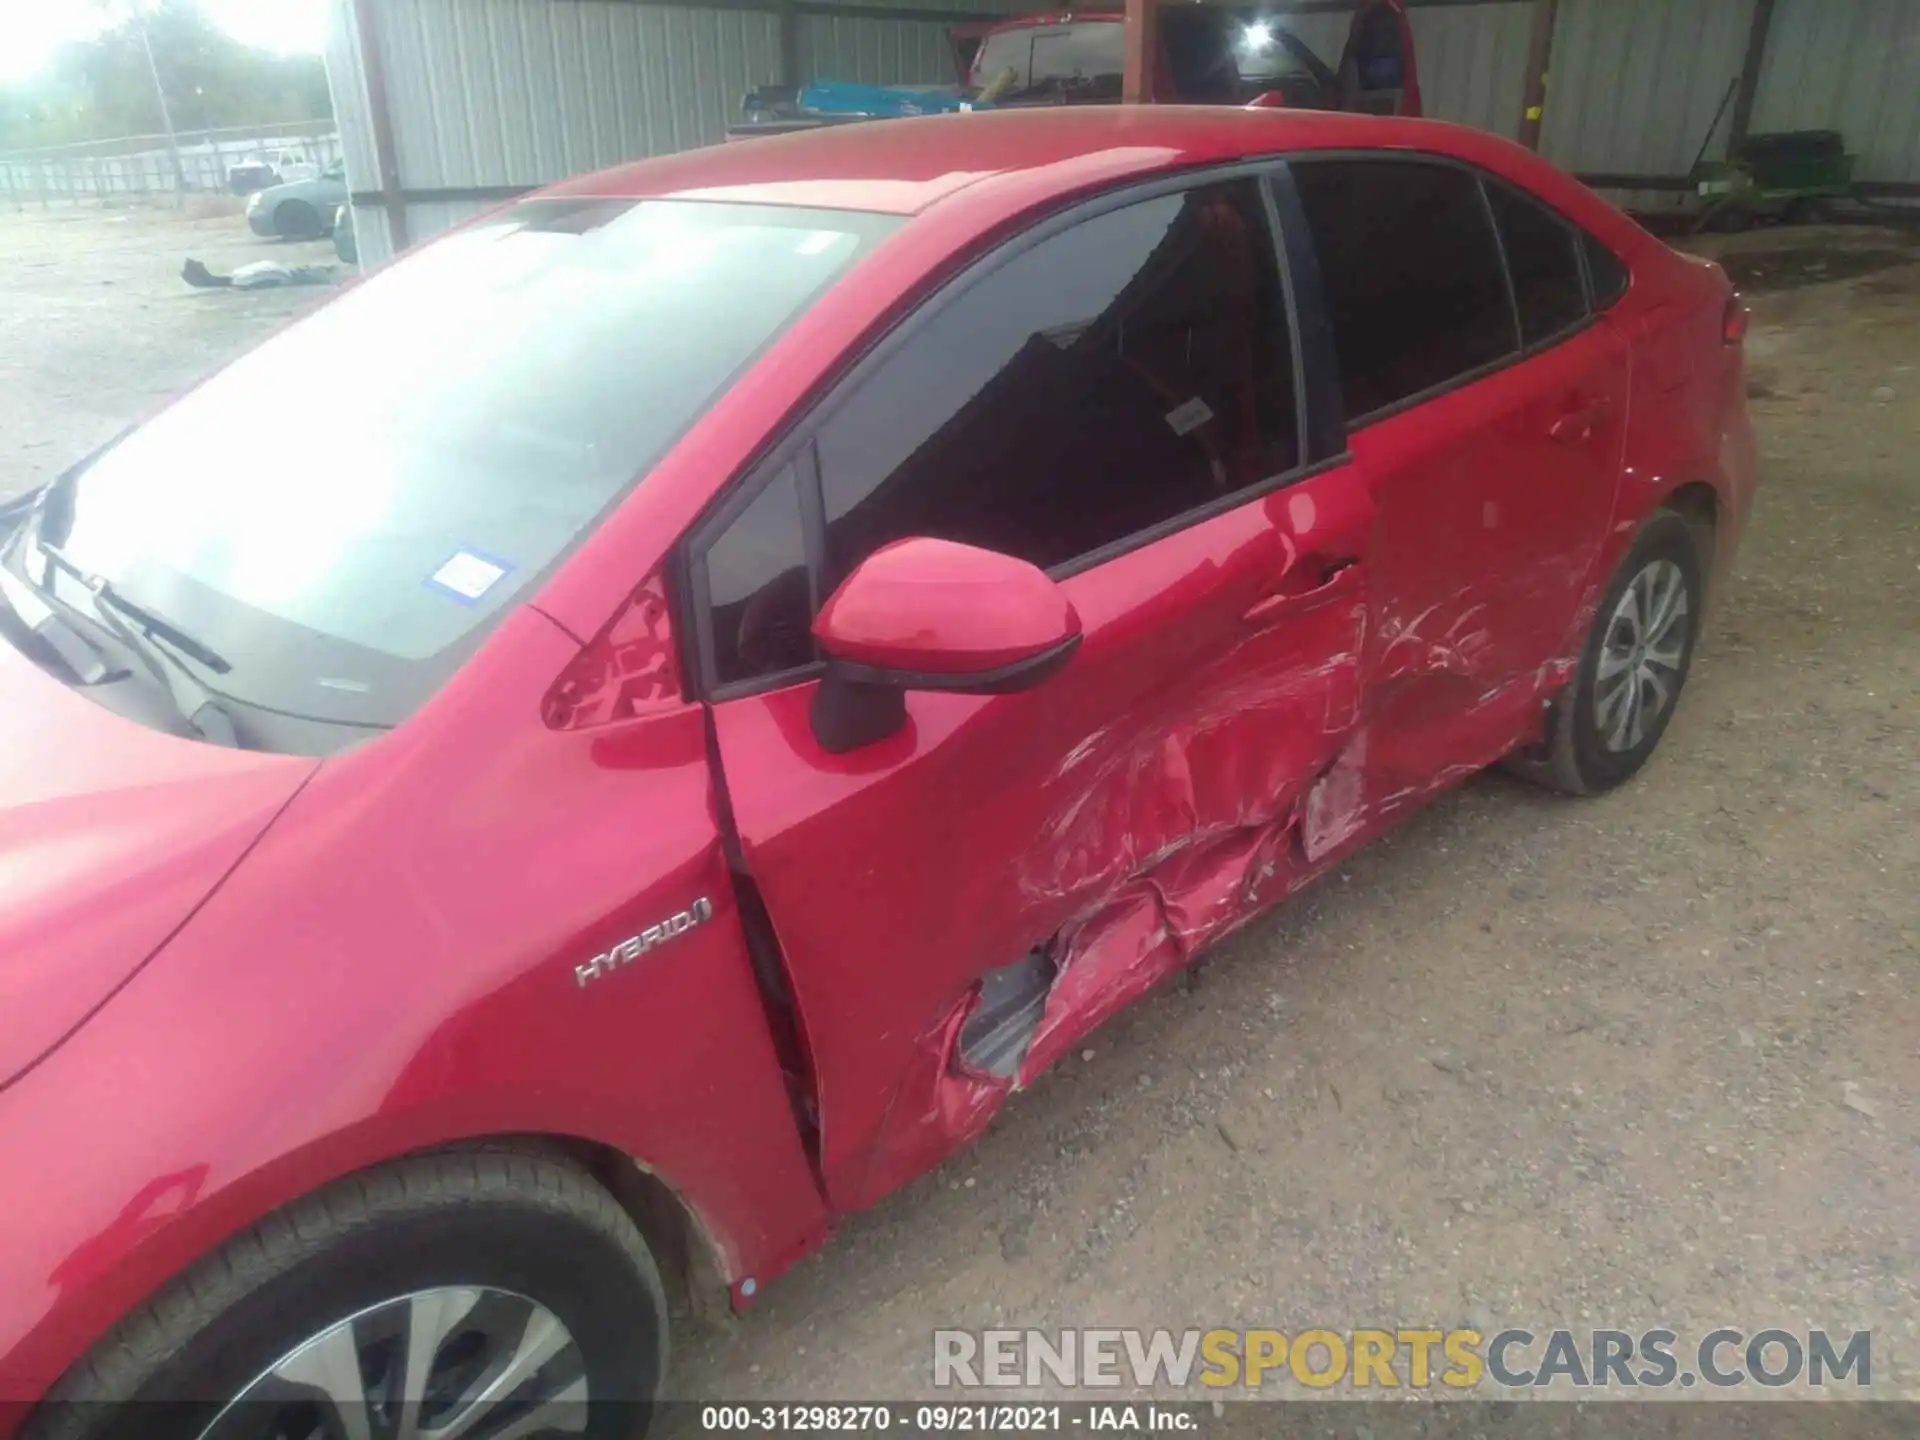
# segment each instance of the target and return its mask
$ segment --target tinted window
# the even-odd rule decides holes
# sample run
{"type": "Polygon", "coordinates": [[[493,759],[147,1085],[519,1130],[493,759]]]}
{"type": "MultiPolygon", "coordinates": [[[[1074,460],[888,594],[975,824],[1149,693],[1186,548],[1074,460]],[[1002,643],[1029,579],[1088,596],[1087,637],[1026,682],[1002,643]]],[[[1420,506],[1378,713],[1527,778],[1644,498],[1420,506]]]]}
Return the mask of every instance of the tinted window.
{"type": "Polygon", "coordinates": [[[1124,61],[1122,24],[1110,20],[1048,25],[1019,26],[988,36],[974,62],[973,84],[984,88],[1007,71],[1013,72],[999,96],[1000,100],[1071,94],[1075,99],[1118,98],[1121,92],[1124,61]]]}
{"type": "Polygon", "coordinates": [[[1588,271],[1593,293],[1593,305],[1596,310],[1603,309],[1617,301],[1627,290],[1630,278],[1628,269],[1610,249],[1592,236],[1583,233],[1588,271]]]}
{"type": "Polygon", "coordinates": [[[1184,103],[1232,103],[1239,99],[1240,74],[1236,58],[1245,49],[1245,23],[1236,13],[1190,5],[1182,7],[1169,6],[1162,9],[1160,38],[1173,88],[1173,97],[1184,103]]]}
{"type": "Polygon", "coordinates": [[[1336,342],[1347,416],[1360,417],[1517,351],[1517,338],[1508,293],[1489,219],[1474,176],[1456,167],[1401,161],[1302,160],[1293,169],[1315,245],[1336,342]]]}
{"type": "Polygon", "coordinates": [[[1294,384],[1283,300],[1255,183],[1237,182],[1136,203],[1084,222],[1017,255],[959,296],[864,382],[817,435],[828,533],[828,589],[878,546],[907,535],[945,537],[1054,567],[1281,473],[1298,462],[1294,384]]]}
{"type": "Polygon", "coordinates": [[[591,199],[530,201],[420,249],[272,337],[105,452],[76,482],[65,547],[77,563],[202,638],[234,665],[221,687],[239,701],[312,718],[392,724],[431,690],[469,647],[713,401],[739,371],[896,220],[886,217],[758,205],[591,199]],[[305,418],[288,428],[290,397],[305,418]]]}
{"type": "Polygon", "coordinates": [[[1487,192],[1498,223],[1519,310],[1523,338],[1529,345],[1554,335],[1585,318],[1587,307],[1575,229],[1540,205],[1499,184],[1488,183],[1487,192]]]}
{"type": "Polygon", "coordinates": [[[810,629],[811,606],[805,538],[794,467],[786,467],[709,548],[705,556],[717,681],[723,683],[807,665],[814,657],[810,629]]]}
{"type": "Polygon", "coordinates": [[[1373,11],[1360,22],[1352,42],[1359,86],[1367,89],[1398,89],[1403,83],[1404,58],[1402,52],[1400,19],[1391,11],[1383,7],[1373,11]]]}

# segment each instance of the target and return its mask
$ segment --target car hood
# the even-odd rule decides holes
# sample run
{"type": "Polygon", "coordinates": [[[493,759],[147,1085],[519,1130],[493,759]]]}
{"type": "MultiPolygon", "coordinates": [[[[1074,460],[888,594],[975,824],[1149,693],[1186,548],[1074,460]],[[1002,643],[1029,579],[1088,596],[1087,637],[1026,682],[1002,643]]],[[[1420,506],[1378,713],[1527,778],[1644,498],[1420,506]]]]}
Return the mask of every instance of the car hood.
{"type": "Polygon", "coordinates": [[[68,1036],[163,944],[228,873],[318,766],[315,760],[237,751],[160,734],[117,716],[51,678],[0,640],[0,1088],[10,1083],[68,1036]]]}

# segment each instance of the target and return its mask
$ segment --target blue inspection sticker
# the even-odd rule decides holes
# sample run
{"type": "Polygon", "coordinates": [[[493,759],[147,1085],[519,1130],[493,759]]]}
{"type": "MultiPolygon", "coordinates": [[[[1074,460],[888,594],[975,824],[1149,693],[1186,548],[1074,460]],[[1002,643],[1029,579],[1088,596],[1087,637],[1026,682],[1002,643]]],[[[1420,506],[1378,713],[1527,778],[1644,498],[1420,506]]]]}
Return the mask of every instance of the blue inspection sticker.
{"type": "Polygon", "coordinates": [[[511,563],[470,550],[463,549],[456,552],[425,580],[426,585],[464,605],[475,605],[501,580],[514,570],[511,563]]]}

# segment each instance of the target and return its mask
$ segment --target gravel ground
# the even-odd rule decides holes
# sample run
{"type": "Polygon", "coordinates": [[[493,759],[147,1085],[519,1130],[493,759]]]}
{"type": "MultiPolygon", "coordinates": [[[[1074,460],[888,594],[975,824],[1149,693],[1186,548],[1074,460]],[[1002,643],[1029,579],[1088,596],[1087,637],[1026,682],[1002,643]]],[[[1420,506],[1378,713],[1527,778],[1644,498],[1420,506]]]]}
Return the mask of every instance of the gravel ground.
{"type": "MultiPolygon", "coordinates": [[[[336,263],[331,241],[298,243],[264,240],[251,234],[241,213],[197,217],[167,209],[103,211],[89,206],[0,213],[0,498],[47,480],[326,292],[309,287],[253,292],[191,289],[179,276],[185,258],[198,258],[217,274],[263,258],[294,264],[336,263]]],[[[309,415],[318,424],[320,397],[288,396],[289,424],[309,415]]]]}
{"type": "MultiPolygon", "coordinates": [[[[927,1393],[933,1327],[1458,1325],[1670,1327],[1693,1339],[1717,1326],[1873,1328],[1875,1395],[1920,1398],[1920,850],[1914,829],[1920,656],[1920,235],[1807,227],[1753,233],[1712,245],[1754,295],[1753,388],[1767,487],[1673,727],[1644,777],[1608,798],[1576,803],[1492,774],[1469,783],[1109,1026],[1004,1113],[980,1145],[848,1224],[830,1246],[773,1284],[747,1316],[681,1343],[675,1390],[688,1397],[898,1397],[927,1393]]],[[[0,495],[45,477],[308,300],[306,294],[199,295],[174,278],[186,253],[220,269],[258,255],[324,251],[252,242],[237,222],[57,212],[0,218],[7,315],[0,339],[0,495]]]]}

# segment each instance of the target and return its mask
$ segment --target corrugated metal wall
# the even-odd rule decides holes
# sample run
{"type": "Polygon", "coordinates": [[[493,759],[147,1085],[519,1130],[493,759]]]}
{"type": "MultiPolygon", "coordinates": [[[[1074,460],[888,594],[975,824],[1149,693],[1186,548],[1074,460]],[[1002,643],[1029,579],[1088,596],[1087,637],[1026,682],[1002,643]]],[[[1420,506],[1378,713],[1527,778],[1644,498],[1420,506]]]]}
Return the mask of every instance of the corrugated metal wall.
{"type": "Polygon", "coordinates": [[[610,0],[407,0],[378,8],[399,169],[409,189],[441,189],[540,183],[645,155],[689,148],[717,139],[742,94],[779,76],[779,23],[774,15],[757,11],[650,7],[610,0]]]}
{"type": "MultiPolygon", "coordinates": [[[[1549,66],[1548,98],[1542,126],[1542,154],[1564,168],[1585,174],[1685,175],[1744,59],[1754,0],[1561,0],[1549,66]]],[[[1723,116],[1708,153],[1724,155],[1728,121],[1723,116]]],[[[1661,204],[1659,194],[1613,195],[1629,204],[1661,204]]]]}
{"type": "MultiPolygon", "coordinates": [[[[946,84],[956,79],[947,23],[886,17],[883,12],[889,0],[837,0],[839,4],[874,9],[874,16],[802,15],[799,20],[799,78],[865,83],[946,84]]],[[[1044,7],[1048,0],[960,0],[902,0],[907,7],[990,13],[1021,13],[1044,7]]]]}
{"type": "Polygon", "coordinates": [[[1857,155],[1856,177],[1865,180],[1920,181],[1920,0],[1779,0],[1772,23],[1766,60],[1761,70],[1753,118],[1754,130],[1840,129],[1857,155]]]}
{"type": "MultiPolygon", "coordinates": [[[[1755,0],[1562,0],[1556,26],[1542,144],[1545,156],[1579,173],[1685,176],[1705,142],[1708,159],[1725,156],[1730,116],[1723,113],[1708,142],[1708,132],[1742,65],[1755,0]]],[[[1920,183],[1920,4],[1915,0],[1777,0],[1751,121],[1751,130],[1840,129],[1858,156],[1857,179],[1920,183]]],[[[1685,193],[1613,192],[1622,203],[1650,208],[1686,200],[1685,193]]]]}
{"type": "MultiPolygon", "coordinates": [[[[637,158],[720,142],[751,88],[781,81],[780,16],[772,10],[643,4],[628,0],[381,0],[374,9],[401,185],[408,192],[499,190],[545,183],[637,158]]],[[[799,15],[797,52],[803,74],[844,80],[936,83],[954,78],[945,24],[929,20],[799,15]]],[[[353,185],[358,194],[378,189],[378,172],[351,0],[334,0],[329,72],[353,185]]],[[[477,198],[410,201],[407,230],[415,243],[496,202],[477,198]]],[[[392,253],[384,213],[366,204],[356,208],[356,237],[365,263],[375,263],[392,253]]],[[[990,13],[1031,8],[1024,0],[937,0],[942,9],[990,13]]]]}
{"type": "Polygon", "coordinates": [[[1532,8],[1527,2],[1428,7],[1410,12],[1425,114],[1514,138],[1518,131],[1532,8]]]}
{"type": "Polygon", "coordinates": [[[841,16],[803,16],[800,21],[800,67],[804,78],[866,83],[943,84],[955,80],[955,64],[945,27],[921,21],[841,16]]]}
{"type": "MultiPolygon", "coordinates": [[[[780,19],[774,10],[645,4],[629,0],[379,0],[374,7],[403,187],[412,193],[528,186],[628,159],[717,142],[747,89],[781,80],[780,19]]],[[[1554,41],[1541,149],[1558,164],[1583,174],[1685,175],[1742,61],[1755,0],[1562,0],[1554,41]]],[[[1841,128],[1861,158],[1857,174],[1871,180],[1920,182],[1920,0],[1779,0],[1753,118],[1754,129],[1841,128]]],[[[1531,9],[1527,0],[1419,6],[1411,12],[1429,114],[1511,136],[1518,128],[1531,9]]],[[[952,78],[946,22],[884,15],[886,0],[837,0],[876,8],[874,16],[801,14],[796,21],[798,78],[934,84],[952,78]]],[[[328,57],[339,124],[356,193],[379,188],[351,0],[332,0],[335,19],[328,57]]],[[[1287,16],[1287,25],[1330,63],[1337,62],[1349,20],[1344,13],[1287,16]]],[[[407,212],[414,240],[434,233],[489,202],[442,197],[414,201],[407,212]]],[[[384,216],[365,205],[356,212],[362,255],[372,262],[389,254],[384,216]]],[[[1042,0],[908,0],[981,15],[1034,9],[1042,0]]],[[[1673,191],[1615,192],[1624,203],[1652,206],[1677,199],[1673,191]]],[[[1723,155],[1728,121],[1723,115],[1707,154],[1723,155]]]]}

